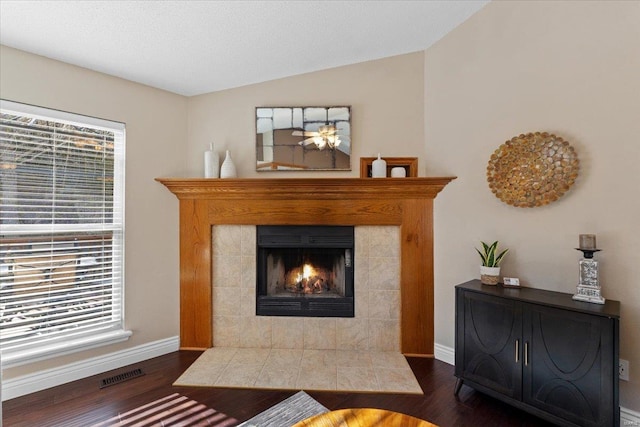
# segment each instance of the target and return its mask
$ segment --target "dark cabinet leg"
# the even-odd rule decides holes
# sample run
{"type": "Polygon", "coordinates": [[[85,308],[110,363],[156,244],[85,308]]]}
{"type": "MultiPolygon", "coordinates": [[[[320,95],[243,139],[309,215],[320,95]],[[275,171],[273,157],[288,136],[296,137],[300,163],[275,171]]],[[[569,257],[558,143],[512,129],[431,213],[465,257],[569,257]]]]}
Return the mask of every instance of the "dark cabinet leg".
{"type": "Polygon", "coordinates": [[[456,396],[457,397],[463,383],[463,381],[461,378],[457,378],[454,390],[454,396],[456,396]]]}

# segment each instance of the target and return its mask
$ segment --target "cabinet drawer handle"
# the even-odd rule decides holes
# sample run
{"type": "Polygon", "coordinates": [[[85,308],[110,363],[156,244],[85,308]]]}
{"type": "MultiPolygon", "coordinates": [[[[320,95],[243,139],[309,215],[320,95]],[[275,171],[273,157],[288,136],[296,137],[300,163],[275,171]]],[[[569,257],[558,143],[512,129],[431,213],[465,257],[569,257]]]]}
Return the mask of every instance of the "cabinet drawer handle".
{"type": "Polygon", "coordinates": [[[519,361],[519,341],[517,338],[515,341],[515,362],[518,363],[519,361]]]}
{"type": "Polygon", "coordinates": [[[524,365],[527,366],[528,366],[528,342],[525,342],[524,345],[524,365]]]}

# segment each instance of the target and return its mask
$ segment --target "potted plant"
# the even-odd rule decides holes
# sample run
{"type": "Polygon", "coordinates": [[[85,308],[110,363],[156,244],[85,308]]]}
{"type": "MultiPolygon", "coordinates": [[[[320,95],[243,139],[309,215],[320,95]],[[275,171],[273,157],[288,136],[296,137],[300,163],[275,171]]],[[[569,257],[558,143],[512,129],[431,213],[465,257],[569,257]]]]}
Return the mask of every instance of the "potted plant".
{"type": "Polygon", "coordinates": [[[493,242],[491,245],[481,241],[483,248],[483,252],[476,248],[476,250],[480,255],[482,262],[480,269],[481,279],[481,283],[489,285],[498,285],[500,274],[500,263],[508,251],[508,248],[496,255],[498,245],[498,241],[493,242]]]}

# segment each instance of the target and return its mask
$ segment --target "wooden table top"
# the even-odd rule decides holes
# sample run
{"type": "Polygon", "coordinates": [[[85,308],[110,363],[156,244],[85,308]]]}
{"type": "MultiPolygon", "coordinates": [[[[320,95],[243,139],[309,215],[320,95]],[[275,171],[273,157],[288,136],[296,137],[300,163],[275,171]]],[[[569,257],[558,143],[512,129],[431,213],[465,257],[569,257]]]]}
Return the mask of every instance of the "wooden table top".
{"type": "Polygon", "coordinates": [[[298,422],[292,427],[361,427],[388,426],[392,427],[396,426],[401,427],[438,427],[435,424],[404,414],[381,409],[365,408],[352,408],[350,409],[343,409],[320,414],[298,422]]]}

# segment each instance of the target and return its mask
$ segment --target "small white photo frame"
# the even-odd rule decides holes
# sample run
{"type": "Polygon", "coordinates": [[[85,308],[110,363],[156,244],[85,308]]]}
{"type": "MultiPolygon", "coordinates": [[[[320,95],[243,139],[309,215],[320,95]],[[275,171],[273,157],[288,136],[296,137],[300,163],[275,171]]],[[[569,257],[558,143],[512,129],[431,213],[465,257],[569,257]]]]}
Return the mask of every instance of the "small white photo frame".
{"type": "Polygon", "coordinates": [[[503,277],[503,284],[506,286],[519,287],[520,285],[519,278],[503,277]]]}

